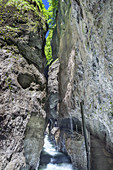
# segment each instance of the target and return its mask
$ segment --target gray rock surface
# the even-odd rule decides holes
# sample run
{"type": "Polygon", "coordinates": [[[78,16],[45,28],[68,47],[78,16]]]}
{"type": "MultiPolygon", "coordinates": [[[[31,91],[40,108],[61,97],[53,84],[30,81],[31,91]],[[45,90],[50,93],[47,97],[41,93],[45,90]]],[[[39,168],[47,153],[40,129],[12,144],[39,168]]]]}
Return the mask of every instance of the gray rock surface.
{"type": "Polygon", "coordinates": [[[58,55],[60,63],[59,83],[60,99],[60,116],[65,117],[69,117],[69,115],[77,118],[81,121],[80,104],[81,100],[84,100],[85,110],[85,115],[87,127],[90,132],[94,135],[98,137],[106,143],[106,147],[113,153],[113,49],[112,51],[113,45],[113,21],[112,17],[113,5],[113,1],[111,0],[106,1],[100,0],[93,0],[88,1],[82,0],[63,0],[59,2],[57,21],[57,36],[56,41],[58,45],[58,55]]]}
{"type": "Polygon", "coordinates": [[[40,157],[40,153],[42,149],[43,145],[43,141],[45,126],[45,120],[46,114],[44,110],[45,101],[46,97],[46,81],[43,75],[45,59],[43,53],[43,48],[46,31],[46,22],[44,18],[40,12],[39,12],[37,7],[35,7],[27,1],[23,5],[21,0],[15,3],[15,1],[1,0],[0,3],[0,62],[0,170],[15,170],[35,168],[38,167],[40,157]]]}
{"type": "Polygon", "coordinates": [[[59,109],[59,87],[58,80],[59,66],[60,66],[59,61],[57,58],[51,65],[49,68],[48,77],[48,118],[53,119],[58,119],[59,109]]]}
{"type": "Polygon", "coordinates": [[[28,170],[31,168],[34,169],[38,168],[40,159],[40,154],[42,150],[42,147],[44,143],[43,144],[45,125],[45,119],[44,119],[46,115],[45,114],[44,110],[39,106],[38,105],[37,111],[33,113],[32,114],[29,121],[27,125],[25,136],[24,143],[24,154],[26,158],[26,160],[27,168],[23,168],[23,169],[28,170]]]}
{"type": "Polygon", "coordinates": [[[87,168],[87,162],[86,151],[84,138],[80,121],[75,118],[63,118],[58,120],[58,124],[59,128],[58,127],[54,128],[53,129],[54,134],[56,142],[57,146],[58,144],[58,149],[62,151],[63,152],[67,152],[70,157],[73,165],[73,169],[84,170],[88,169],[87,168]]]}
{"type": "Polygon", "coordinates": [[[66,148],[68,152],[68,153],[71,158],[73,165],[74,169],[83,170],[87,170],[87,161],[86,152],[84,140],[84,136],[81,135],[75,132],[72,136],[66,133],[64,133],[64,137],[66,148]]]}
{"type": "Polygon", "coordinates": [[[37,6],[33,6],[35,5],[29,1],[30,0],[24,2],[20,1],[19,0],[16,4],[13,0],[12,1],[6,0],[1,0],[0,3],[0,9],[1,13],[0,18],[0,47],[2,47],[8,44],[10,45],[13,44],[17,46],[19,50],[20,53],[27,59],[29,63],[33,63],[38,69],[41,72],[45,71],[44,70],[44,65],[46,62],[46,60],[43,52],[44,48],[44,44],[45,36],[47,29],[46,20],[40,11],[39,11],[37,6]]]}
{"type": "Polygon", "coordinates": [[[29,65],[25,59],[19,54],[16,54],[14,59],[12,53],[8,53],[6,50],[0,49],[0,56],[1,54],[0,61],[1,65],[0,66],[0,72],[1,80],[0,85],[1,89],[0,94],[0,159],[0,170],[16,170],[20,168],[28,160],[30,165],[37,166],[39,160],[41,149],[43,145],[43,138],[45,119],[46,114],[43,108],[44,106],[44,100],[46,96],[45,87],[46,87],[46,83],[45,79],[42,74],[38,71],[34,65],[29,65]],[[18,79],[19,74],[25,74],[27,73],[32,77],[32,81],[26,89],[22,88],[21,84],[19,84],[18,79]],[[29,152],[26,153],[27,148],[33,156],[34,153],[34,158],[32,163],[29,152]],[[35,140],[34,141],[31,148],[30,141],[31,141],[35,140]],[[23,153],[25,152],[25,157],[24,157],[23,153]],[[26,141],[29,140],[29,143],[26,141]],[[26,129],[27,126],[27,131],[26,129]],[[26,161],[25,160],[26,156],[26,161]],[[32,140],[31,139],[32,136],[32,140]]]}

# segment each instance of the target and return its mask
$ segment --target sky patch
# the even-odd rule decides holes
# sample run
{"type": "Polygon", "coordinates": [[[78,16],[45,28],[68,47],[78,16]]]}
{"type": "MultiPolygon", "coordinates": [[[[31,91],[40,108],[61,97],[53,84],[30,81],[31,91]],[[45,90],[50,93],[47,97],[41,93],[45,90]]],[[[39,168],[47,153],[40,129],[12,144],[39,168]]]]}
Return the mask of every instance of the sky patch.
{"type": "Polygon", "coordinates": [[[42,0],[43,4],[44,4],[46,9],[50,8],[49,7],[49,3],[48,0],[42,0]]]}

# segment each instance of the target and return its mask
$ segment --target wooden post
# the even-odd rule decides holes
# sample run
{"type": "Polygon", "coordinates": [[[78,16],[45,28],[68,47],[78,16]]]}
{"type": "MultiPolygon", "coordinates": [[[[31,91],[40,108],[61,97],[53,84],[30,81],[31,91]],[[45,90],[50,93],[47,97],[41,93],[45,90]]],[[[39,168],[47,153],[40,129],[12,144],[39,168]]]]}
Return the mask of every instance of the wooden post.
{"type": "Polygon", "coordinates": [[[84,101],[82,101],[80,102],[81,112],[82,118],[83,130],[85,142],[86,151],[87,157],[87,170],[90,170],[90,156],[88,142],[86,130],[86,126],[84,114],[84,101]]]}

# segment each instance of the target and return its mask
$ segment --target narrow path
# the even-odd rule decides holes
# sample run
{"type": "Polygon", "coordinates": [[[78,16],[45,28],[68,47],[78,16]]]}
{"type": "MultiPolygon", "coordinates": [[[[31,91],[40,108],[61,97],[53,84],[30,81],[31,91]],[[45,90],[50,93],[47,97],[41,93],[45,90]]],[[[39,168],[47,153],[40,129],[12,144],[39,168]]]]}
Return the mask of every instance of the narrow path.
{"type": "Polygon", "coordinates": [[[91,137],[91,170],[113,170],[113,155],[108,152],[105,148],[105,144],[103,143],[98,139],[92,136],[91,137]]]}

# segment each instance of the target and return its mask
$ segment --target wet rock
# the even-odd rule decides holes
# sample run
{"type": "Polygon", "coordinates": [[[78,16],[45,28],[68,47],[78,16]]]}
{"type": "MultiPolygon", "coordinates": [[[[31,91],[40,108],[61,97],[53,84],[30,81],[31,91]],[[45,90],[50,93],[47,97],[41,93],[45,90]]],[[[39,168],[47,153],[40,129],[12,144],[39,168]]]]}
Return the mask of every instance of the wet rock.
{"type": "Polygon", "coordinates": [[[59,127],[54,127],[51,131],[51,132],[54,136],[55,134],[59,129],[59,127]]]}
{"type": "Polygon", "coordinates": [[[46,165],[50,163],[51,161],[52,156],[47,153],[46,153],[42,151],[41,155],[40,156],[40,167],[42,165],[46,165]]]}
{"type": "Polygon", "coordinates": [[[69,163],[71,163],[71,161],[68,155],[63,154],[59,154],[59,155],[54,156],[52,160],[52,163],[55,164],[69,163]]]}
{"type": "Polygon", "coordinates": [[[85,146],[84,137],[83,135],[78,133],[78,132],[73,131],[72,133],[70,130],[71,129],[65,129],[67,128],[62,129],[58,128],[57,129],[54,134],[56,143],[58,150],[59,150],[69,155],[72,163],[73,164],[73,168],[76,169],[86,170],[87,168],[87,163],[86,150],[85,146]]]}
{"type": "Polygon", "coordinates": [[[54,135],[55,141],[58,146],[58,144],[60,136],[60,128],[59,127],[55,127],[51,130],[51,134],[54,135]]]}

